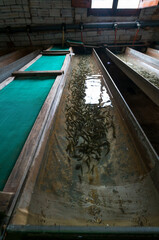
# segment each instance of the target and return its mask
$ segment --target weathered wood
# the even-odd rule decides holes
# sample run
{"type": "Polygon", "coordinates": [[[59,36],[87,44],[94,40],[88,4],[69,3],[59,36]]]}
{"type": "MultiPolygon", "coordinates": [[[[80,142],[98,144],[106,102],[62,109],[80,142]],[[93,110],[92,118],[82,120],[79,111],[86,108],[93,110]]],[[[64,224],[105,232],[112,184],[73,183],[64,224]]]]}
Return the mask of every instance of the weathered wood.
{"type": "Polygon", "coordinates": [[[147,48],[146,54],[159,60],[159,50],[150,48],[147,48]]]}
{"type": "MultiPolygon", "coordinates": [[[[65,74],[61,76],[57,76],[54,84],[46,100],[30,134],[24,146],[20,156],[12,173],[8,182],[5,187],[5,190],[11,190],[15,189],[16,185],[20,184],[20,180],[23,174],[23,176],[28,172],[27,168],[29,168],[29,173],[27,177],[26,183],[22,191],[22,195],[19,200],[17,207],[17,209],[21,208],[26,209],[29,205],[31,197],[38,173],[45,150],[45,149],[50,132],[51,127],[54,116],[58,107],[63,90],[67,77],[69,66],[70,66],[71,56],[66,55],[62,68],[65,72],[65,74]],[[30,167],[28,162],[32,165],[30,167]],[[31,162],[32,158],[32,164],[31,162]]],[[[27,213],[23,218],[23,223],[27,223],[27,213]]],[[[10,212],[7,214],[10,215],[13,207],[14,207],[14,202],[12,207],[11,205],[10,212]]],[[[18,197],[19,192],[16,192],[15,198],[18,197]]]]}
{"type": "MultiPolygon", "coordinates": [[[[11,213],[22,186],[25,179],[28,171],[33,160],[35,156],[37,149],[42,143],[43,142],[41,138],[42,134],[44,134],[44,129],[47,128],[48,122],[48,116],[50,116],[50,109],[53,107],[55,99],[57,96],[57,90],[59,89],[59,85],[62,84],[60,80],[65,79],[65,74],[58,76],[57,77],[49,93],[37,118],[27,139],[24,145],[20,155],[12,171],[4,188],[4,191],[10,192],[14,192],[16,193],[11,207],[10,209],[10,213],[11,213]]],[[[67,55],[66,56],[61,70],[63,71],[67,70],[70,62],[71,56],[67,55]]],[[[51,115],[51,119],[53,117],[52,113],[51,115]]]]}
{"type": "Polygon", "coordinates": [[[1,83],[0,84],[0,90],[1,90],[15,79],[15,77],[10,77],[8,78],[1,83]]]}
{"type": "Polygon", "coordinates": [[[29,54],[35,50],[32,50],[28,48],[23,48],[25,49],[18,50],[8,54],[2,57],[0,57],[0,68],[2,68],[12,63],[25,56],[29,54]]]}
{"type": "Polygon", "coordinates": [[[43,52],[48,52],[61,53],[59,52],[63,53],[63,52],[68,54],[69,52],[70,54],[70,50],[64,50],[60,49],[58,50],[43,50],[43,52]]]}
{"type": "Polygon", "coordinates": [[[40,51],[41,50],[37,50],[17,60],[16,61],[11,63],[0,69],[0,82],[3,82],[6,78],[10,77],[13,71],[17,71],[18,70],[23,66],[34,58],[40,51]]]}
{"type": "MultiPolygon", "coordinates": [[[[24,71],[36,61],[43,55],[40,54],[37,56],[32,60],[21,68],[20,67],[19,71],[24,71]]],[[[0,84],[0,90],[4,88],[6,86],[11,82],[13,81],[15,77],[10,77],[8,78],[1,83],[0,84]]],[[[53,46],[51,46],[46,50],[50,50],[53,46]]]]}
{"type": "Polygon", "coordinates": [[[53,47],[53,45],[50,46],[50,47],[45,50],[48,51],[52,49],[53,47]]]}
{"type": "Polygon", "coordinates": [[[5,214],[7,211],[13,198],[14,194],[15,193],[9,192],[0,192],[0,214],[5,214]]]}
{"type": "Polygon", "coordinates": [[[42,51],[41,54],[43,55],[52,56],[65,55],[70,53],[69,49],[68,51],[57,50],[55,52],[54,50],[52,51],[49,51],[45,50],[47,51],[42,51]]]}
{"type": "Polygon", "coordinates": [[[12,76],[20,77],[33,76],[55,76],[64,74],[64,71],[62,70],[56,70],[52,71],[16,71],[12,73],[12,76]]]}
{"type": "Polygon", "coordinates": [[[18,70],[20,71],[24,71],[29,67],[35,62],[43,55],[40,54],[38,55],[31,61],[27,64],[18,70]]]}
{"type": "Polygon", "coordinates": [[[42,52],[41,54],[44,56],[59,56],[69,54],[64,52],[55,53],[50,51],[51,52],[42,52]]]}
{"type": "MultiPolygon", "coordinates": [[[[37,56],[32,60],[21,68],[20,67],[19,71],[24,71],[25,70],[30,66],[43,55],[40,54],[37,56]]],[[[0,84],[0,91],[2,89],[15,79],[15,77],[10,77],[8,78],[1,83],[0,84]]]]}

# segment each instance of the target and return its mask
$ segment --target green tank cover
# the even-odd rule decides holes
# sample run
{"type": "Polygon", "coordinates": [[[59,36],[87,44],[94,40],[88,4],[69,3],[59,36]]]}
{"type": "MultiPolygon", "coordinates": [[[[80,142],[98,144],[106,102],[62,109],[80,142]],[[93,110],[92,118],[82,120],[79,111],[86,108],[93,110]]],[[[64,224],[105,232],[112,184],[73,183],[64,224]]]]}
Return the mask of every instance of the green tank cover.
{"type": "Polygon", "coordinates": [[[59,56],[43,56],[41,57],[29,67],[24,71],[40,71],[57,70],[61,70],[64,60],[66,55],[61,55],[59,56]]]}
{"type": "Polygon", "coordinates": [[[65,51],[69,50],[69,47],[64,46],[64,48],[63,48],[59,46],[54,46],[54,47],[49,50],[51,51],[56,50],[60,50],[63,51],[61,50],[65,51]]]}
{"type": "Polygon", "coordinates": [[[14,166],[19,155],[31,129],[48,94],[55,80],[55,77],[49,78],[44,77],[38,78],[32,78],[34,77],[25,79],[19,78],[16,79],[0,91],[0,153],[0,190],[3,190],[5,184],[14,166]]]}

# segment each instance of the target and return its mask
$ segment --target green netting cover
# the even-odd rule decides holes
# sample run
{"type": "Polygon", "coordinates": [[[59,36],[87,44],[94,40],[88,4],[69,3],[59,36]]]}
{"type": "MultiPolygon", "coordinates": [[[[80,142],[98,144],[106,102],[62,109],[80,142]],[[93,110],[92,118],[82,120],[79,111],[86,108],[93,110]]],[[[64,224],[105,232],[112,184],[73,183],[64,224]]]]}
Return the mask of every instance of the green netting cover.
{"type": "Polygon", "coordinates": [[[12,82],[0,91],[0,190],[2,190],[13,167],[18,157],[25,142],[32,127],[43,104],[56,78],[49,78],[43,77],[41,78],[32,78],[22,79],[18,78],[12,82]]]}
{"type": "Polygon", "coordinates": [[[29,67],[24,71],[40,71],[57,70],[61,70],[65,57],[65,55],[60,55],[62,56],[43,56],[41,57],[29,67]]]}

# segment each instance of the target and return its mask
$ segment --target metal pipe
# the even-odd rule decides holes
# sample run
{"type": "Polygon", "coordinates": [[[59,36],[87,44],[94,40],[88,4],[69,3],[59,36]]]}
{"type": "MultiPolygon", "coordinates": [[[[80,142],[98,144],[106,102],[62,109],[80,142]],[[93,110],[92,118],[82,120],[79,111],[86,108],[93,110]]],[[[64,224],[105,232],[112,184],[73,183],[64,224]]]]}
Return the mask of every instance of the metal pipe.
{"type": "MultiPolygon", "coordinates": [[[[135,22],[112,22],[94,23],[83,23],[83,29],[95,29],[99,28],[106,29],[114,29],[114,25],[115,23],[118,24],[118,29],[121,29],[138,28],[136,20],[135,22]]],[[[61,31],[62,27],[62,25],[61,24],[57,24],[55,25],[49,25],[33,26],[29,26],[29,30],[30,32],[49,31],[61,31]]],[[[0,28],[0,33],[8,33],[27,32],[28,30],[28,25],[24,27],[10,27],[0,28]]],[[[159,22],[158,20],[156,21],[142,21],[138,23],[141,25],[141,28],[148,27],[157,27],[159,26],[159,22]]],[[[66,30],[80,30],[81,28],[81,24],[66,24],[65,29],[66,30]]]]}
{"type": "Polygon", "coordinates": [[[7,236],[10,237],[6,239],[9,239],[14,236],[20,236],[25,235],[25,238],[28,234],[29,235],[33,237],[35,236],[38,238],[42,233],[43,238],[46,235],[51,237],[56,236],[60,237],[61,235],[61,239],[68,239],[68,237],[75,239],[79,238],[92,237],[91,239],[95,239],[99,237],[101,238],[99,239],[104,239],[109,236],[113,237],[113,239],[124,237],[127,239],[128,236],[134,237],[133,240],[136,236],[139,237],[146,237],[150,238],[150,236],[153,237],[158,237],[159,235],[159,227],[99,227],[95,226],[91,227],[77,226],[72,227],[66,226],[36,226],[24,225],[26,226],[18,225],[9,225],[7,229],[7,236]]]}

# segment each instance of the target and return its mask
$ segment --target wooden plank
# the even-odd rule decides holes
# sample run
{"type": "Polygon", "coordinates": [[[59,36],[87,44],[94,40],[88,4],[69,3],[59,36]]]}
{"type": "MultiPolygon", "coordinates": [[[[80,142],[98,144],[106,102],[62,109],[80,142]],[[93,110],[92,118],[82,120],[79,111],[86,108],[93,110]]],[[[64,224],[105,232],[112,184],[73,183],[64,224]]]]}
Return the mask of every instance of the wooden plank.
{"type": "Polygon", "coordinates": [[[20,77],[33,76],[55,76],[64,74],[64,71],[62,70],[56,70],[52,71],[16,71],[12,73],[12,76],[20,77]]]}
{"type": "Polygon", "coordinates": [[[44,50],[41,52],[47,52],[51,53],[49,52],[54,53],[58,53],[62,52],[63,54],[63,52],[68,54],[69,52],[70,54],[70,50],[64,50],[61,49],[57,50],[44,50]]]}
{"type": "Polygon", "coordinates": [[[19,52],[19,50],[15,50],[17,51],[14,51],[10,53],[0,56],[0,63],[4,61],[8,58],[10,58],[10,57],[18,52],[19,52]]]}
{"type": "Polygon", "coordinates": [[[42,55],[46,55],[50,56],[48,55],[53,56],[51,55],[55,56],[54,55],[56,56],[61,55],[65,55],[71,52],[69,51],[63,51],[59,50],[61,51],[42,51],[41,53],[42,55]]]}
{"type": "Polygon", "coordinates": [[[147,48],[146,54],[159,60],[159,50],[150,48],[147,48]]]}
{"type": "Polygon", "coordinates": [[[14,194],[15,193],[9,192],[1,192],[0,190],[0,215],[5,214],[7,211],[13,198],[14,194]]]}
{"type": "Polygon", "coordinates": [[[51,52],[42,52],[41,54],[44,56],[55,56],[66,55],[68,53],[64,53],[58,52],[60,53],[56,53],[49,51],[51,52]]]}
{"type": "Polygon", "coordinates": [[[1,83],[0,84],[0,90],[1,90],[11,82],[14,80],[14,77],[10,77],[8,78],[1,83]]]}

